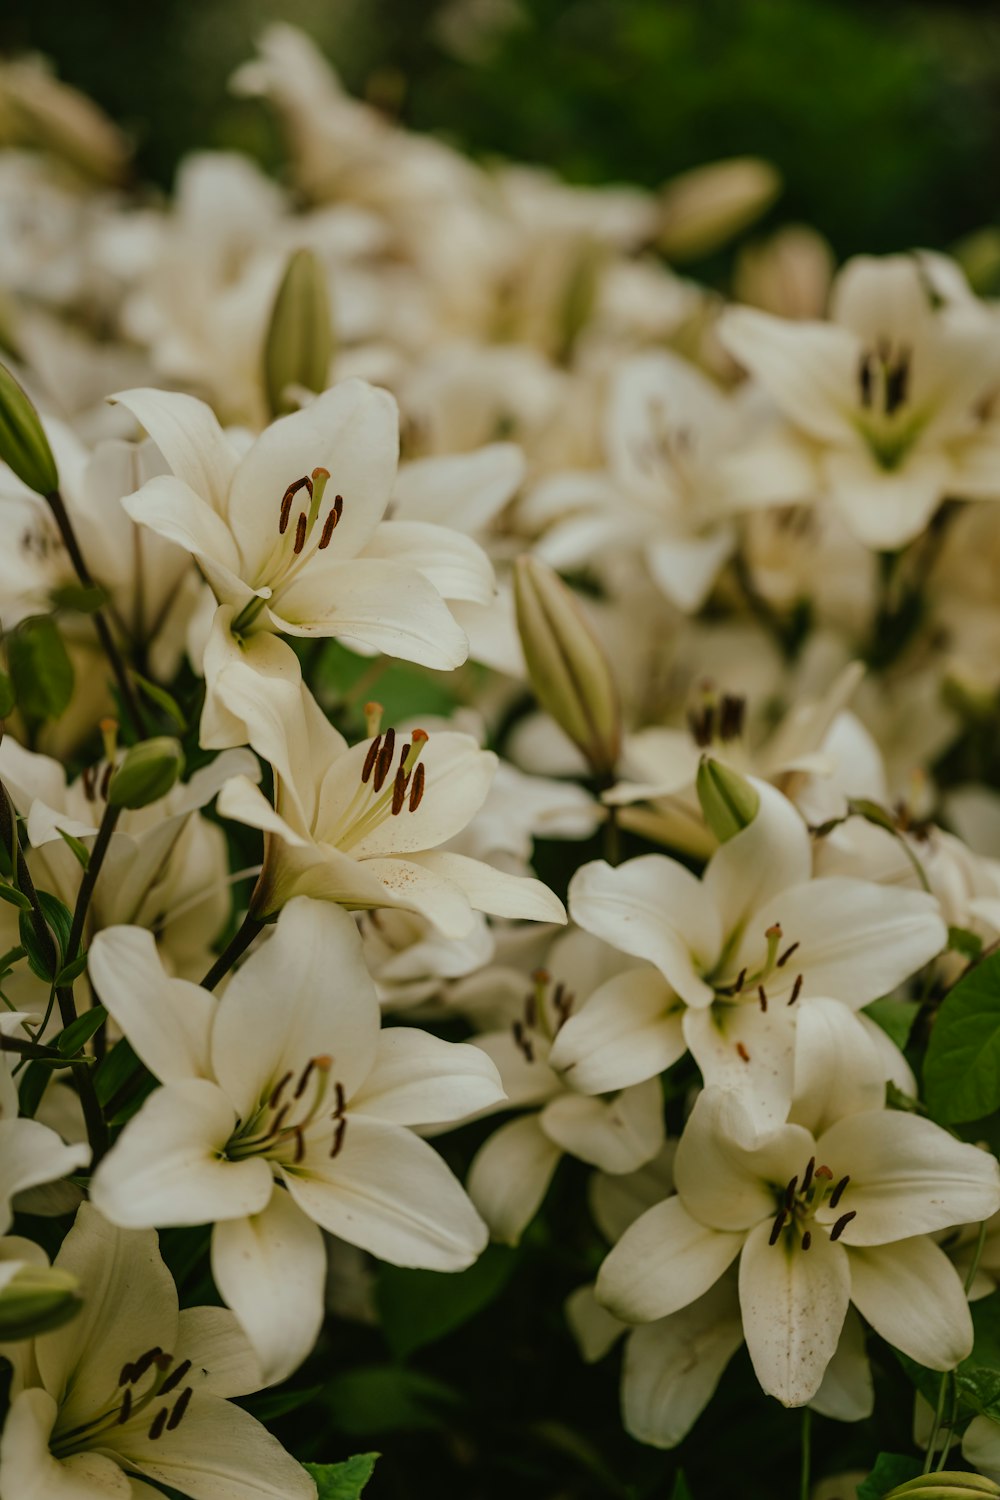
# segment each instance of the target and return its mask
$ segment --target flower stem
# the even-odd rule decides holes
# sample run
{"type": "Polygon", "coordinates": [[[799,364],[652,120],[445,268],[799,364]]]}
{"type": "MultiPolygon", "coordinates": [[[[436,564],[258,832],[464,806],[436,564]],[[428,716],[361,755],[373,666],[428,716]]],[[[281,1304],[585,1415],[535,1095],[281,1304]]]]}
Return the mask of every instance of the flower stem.
{"type": "MultiPolygon", "coordinates": [[[[93,612],[94,625],[102,647],[111,667],[126,711],[138,738],[143,738],[147,731],[141,708],[126,667],[103,610],[99,608],[93,612]]],[[[54,489],[46,498],[62,539],[81,585],[88,590],[97,587],[87,565],[60,492],[54,489]]]]}
{"type": "Polygon", "coordinates": [[[99,873],[109,848],[112,836],[121,813],[121,807],[107,803],[79,890],[73,915],[66,956],[67,963],[76,958],[80,947],[86,917],[99,873]]]}
{"type": "Polygon", "coordinates": [[[224,950],[219,956],[201,981],[201,987],[212,991],[262,930],[265,924],[254,917],[248,912],[241,926],[224,950]]]}

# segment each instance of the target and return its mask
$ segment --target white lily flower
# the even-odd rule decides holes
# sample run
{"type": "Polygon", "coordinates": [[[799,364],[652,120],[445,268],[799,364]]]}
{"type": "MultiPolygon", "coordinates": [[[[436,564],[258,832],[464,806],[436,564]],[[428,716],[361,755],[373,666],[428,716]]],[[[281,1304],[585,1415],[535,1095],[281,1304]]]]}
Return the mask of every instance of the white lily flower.
{"type": "Polygon", "coordinates": [[[447,731],[428,735],[417,728],[405,739],[391,728],[350,748],[303,685],[263,693],[257,675],[238,664],[220,677],[220,693],[249,726],[250,743],[275,771],[276,807],[247,778],[234,777],[220,800],[221,813],[266,832],[264,869],[251,903],[255,916],[269,916],[293,895],[304,894],[355,909],[400,908],[424,914],[447,936],[464,937],[474,925],[474,911],[546,921],[565,921],[563,904],[538,880],[511,875],[463,854],[438,847],[461,832],[486,799],[497,764],[496,755],[480,749],[472,737],[447,731]]]}
{"type": "Polygon", "coordinates": [[[480,1049],[444,1042],[411,1027],[380,1031],[379,1005],[352,918],[327,904],[301,899],[286,906],[273,935],[231,978],[221,999],[164,973],[147,933],[125,927],[99,933],[90,951],[91,970],[106,1006],[140,1057],[161,1082],[103,1160],[92,1182],[92,1199],[110,1220],[124,1227],[212,1224],[212,1268],[219,1290],[247,1330],[269,1382],[284,1378],[302,1361],[315,1340],[322,1317],[325,1262],[321,1228],[394,1264],[446,1271],[465,1269],[486,1245],[486,1229],[461,1187],[434,1149],[406,1126],[448,1123],[495,1104],[503,1096],[496,1070],[480,1049]]]}
{"type": "Polygon", "coordinates": [[[754,781],[761,802],[755,819],[714,853],[700,881],[680,863],[660,855],[641,856],[615,868],[596,861],[578,871],[569,885],[572,920],[621,950],[655,965],[668,983],[670,999],[658,1010],[638,1008],[611,986],[590,1024],[614,1040],[612,1068],[589,1039],[577,1035],[578,1058],[569,1055],[570,1037],[557,1048],[556,1067],[576,1063],[593,1087],[623,1086],[645,1076],[651,1038],[670,1048],[678,1027],[707,1080],[736,1088],[763,1122],[785,1119],[794,1087],[795,1015],[797,1004],[830,997],[855,1010],[888,993],[945,947],[948,932],[931,895],[840,877],[813,879],[810,837],[796,809],[773,787],[754,781]]]}
{"type": "Polygon", "coordinates": [[[840,1341],[850,1303],[893,1346],[930,1369],[949,1370],[970,1352],[974,1333],[961,1278],[931,1236],[944,1227],[987,1218],[1000,1207],[1000,1171],[993,1156],[959,1141],[923,1117],[895,1111],[862,1111],[839,1119],[817,1137],[801,1125],[786,1124],[763,1134],[756,1132],[734,1094],[711,1088],[700,1094],[678,1147],[673,1171],[678,1192],[641,1216],[612,1250],[598,1275],[597,1296],[615,1315],[629,1322],[653,1322],[691,1304],[717,1283],[738,1256],[742,1327],[762,1389],[788,1405],[802,1405],[815,1398],[840,1341]]]}
{"type": "MultiPolygon", "coordinates": [[[[37,1119],[19,1117],[19,1097],[13,1070],[19,1059],[14,1052],[0,1052],[0,1234],[6,1234],[13,1219],[13,1198],[45,1185],[57,1183],[90,1163],[90,1148],[86,1143],[66,1144],[57,1132],[37,1119]]],[[[0,1016],[0,1033],[25,1040],[31,1036],[21,1024],[28,1020],[37,1022],[38,1017],[5,1010],[0,1016]]],[[[56,1213],[62,1211],[61,1201],[56,1213]]]]}
{"type": "Polygon", "coordinates": [[[604,1092],[578,1090],[569,1076],[559,1076],[550,1064],[553,1047],[571,1015],[586,1016],[591,1003],[598,1004],[610,983],[642,1007],[651,989],[661,998],[666,987],[656,970],[646,965],[624,965],[619,954],[579,930],[559,935],[549,950],[546,966],[528,975],[507,969],[487,970],[462,985],[463,1003],[467,1008],[478,999],[489,1015],[491,999],[507,1012],[507,1025],[472,1038],[497,1066],[507,1097],[497,1108],[529,1109],[498,1128],[475,1154],[468,1180],[469,1193],[497,1240],[515,1245],[542,1202],[560,1160],[565,1153],[610,1173],[630,1173],[655,1156],[664,1141],[663,1105],[657,1064],[634,1086],[604,1092]]]}
{"type": "MultiPolygon", "coordinates": [[[[271,424],[242,456],[207,406],[190,396],[151,390],[130,391],[117,396],[155,440],[173,473],[151,479],[122,503],[130,516],[191,553],[220,601],[204,663],[209,696],[202,742],[217,749],[232,743],[211,712],[216,673],[228,656],[263,633],[335,637],[444,670],[456,667],[466,658],[469,643],[445,604],[446,596],[486,603],[493,593],[492,569],[472,540],[443,526],[383,520],[395,479],[398,449],[398,414],[392,396],[359,380],[344,381],[304,408],[271,424]]],[[[298,666],[286,648],[285,671],[295,677],[298,666]]]]}
{"type": "Polygon", "coordinates": [[[64,1327],[3,1350],[13,1367],[11,1404],[0,1442],[0,1495],[6,1500],[97,1500],[104,1496],[151,1500],[164,1484],[194,1500],[314,1500],[317,1491],[311,1477],[251,1415],[224,1398],[250,1394],[262,1386],[259,1366],[232,1313],[214,1306],[179,1310],[174,1281],[160,1257],[155,1232],[116,1230],[91,1205],[83,1204],[54,1264],[78,1278],[84,1298],[82,1311],[64,1327]]]}
{"type": "Polygon", "coordinates": [[[897,549],[921,534],[944,497],[999,498],[996,429],[986,415],[1000,371],[995,325],[987,310],[969,294],[935,303],[934,268],[909,255],[881,258],[855,257],[833,283],[830,322],[789,321],[747,308],[729,309],[720,320],[719,335],[730,352],[761,384],[817,459],[820,483],[859,540],[875,549],[897,549]]]}

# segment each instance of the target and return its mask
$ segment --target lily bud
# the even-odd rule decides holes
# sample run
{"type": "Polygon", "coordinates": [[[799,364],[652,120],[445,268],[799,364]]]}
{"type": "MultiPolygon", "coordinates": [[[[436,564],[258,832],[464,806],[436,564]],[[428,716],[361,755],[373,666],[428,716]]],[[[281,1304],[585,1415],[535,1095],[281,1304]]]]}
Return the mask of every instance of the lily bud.
{"type": "Polygon", "coordinates": [[[671,260],[691,260],[712,252],[757,219],[772,203],[780,191],[781,179],[775,168],[764,160],[748,156],[716,162],[684,173],[671,180],[664,188],[661,201],[660,247],[671,260]]]}
{"type": "Polygon", "coordinates": [[[0,457],[29,489],[46,497],[58,488],[59,480],[55,460],[38,414],[29,398],[7,368],[0,364],[0,457]]]}
{"type": "Polygon", "coordinates": [[[1000,1497],[1000,1486],[981,1475],[967,1472],[951,1471],[938,1471],[917,1477],[893,1489],[885,1495],[884,1500],[981,1500],[985,1497],[1000,1497]]]}
{"type": "Polygon", "coordinates": [[[173,737],[163,736],[145,740],[130,748],[111,778],[108,790],[109,805],[129,809],[145,807],[164,796],[171,790],[183,772],[185,760],[181,744],[173,737]]]}
{"type": "Polygon", "coordinates": [[[621,719],[619,699],[610,663],[571,590],[550,567],[535,558],[523,556],[517,560],[515,572],[515,599],[517,622],[531,684],[539,702],[581,750],[596,773],[607,774],[615,767],[621,747],[621,719]]]}
{"type": "Polygon", "coordinates": [[[756,816],[759,806],[759,794],[747,779],[721,762],[706,755],[700,760],[696,780],[696,788],[703,815],[708,826],[720,843],[724,843],[750,825],[756,816]]]}
{"type": "Polygon", "coordinates": [[[82,1306],[77,1278],[66,1271],[52,1267],[23,1264],[0,1291],[0,1343],[29,1338],[57,1328],[75,1316],[82,1306]]]}
{"type": "Polygon", "coordinates": [[[287,392],[296,387],[319,393],[326,389],[330,364],[334,351],[331,305],[325,273],[316,255],[308,249],[299,249],[292,253],[276,296],[266,337],[264,355],[264,378],[266,394],[272,415],[276,416],[294,409],[287,392]]]}

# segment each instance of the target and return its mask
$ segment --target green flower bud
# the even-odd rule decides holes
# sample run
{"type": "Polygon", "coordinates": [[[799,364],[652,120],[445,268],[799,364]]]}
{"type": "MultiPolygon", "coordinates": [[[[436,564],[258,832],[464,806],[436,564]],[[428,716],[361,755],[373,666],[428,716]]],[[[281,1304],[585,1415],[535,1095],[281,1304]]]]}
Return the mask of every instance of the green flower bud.
{"type": "Polygon", "coordinates": [[[171,790],[183,772],[185,762],[182,747],[175,738],[164,736],[145,740],[130,748],[111,778],[108,790],[108,801],[110,805],[122,808],[135,809],[144,807],[164,796],[171,790]]]}
{"type": "Polygon", "coordinates": [[[68,1272],[54,1267],[25,1264],[17,1270],[13,1277],[0,1291],[0,1342],[19,1340],[42,1334],[60,1326],[75,1316],[82,1306],[77,1278],[68,1272]]]}
{"type": "Polygon", "coordinates": [[[292,253],[276,296],[264,347],[264,379],[266,395],[272,415],[277,416],[295,408],[288,398],[290,388],[299,387],[318,393],[326,389],[330,365],[334,352],[331,305],[325,273],[316,255],[306,248],[292,253]]]}
{"type": "Polygon", "coordinates": [[[1000,1497],[1000,1487],[991,1480],[975,1473],[952,1471],[939,1471],[926,1474],[906,1482],[887,1493],[883,1500],[982,1500],[986,1497],[1000,1497]]]}
{"type": "Polygon", "coordinates": [[[59,480],[55,460],[37,412],[25,392],[7,368],[0,364],[0,457],[29,489],[46,497],[58,488],[59,480]]]}
{"type": "Polygon", "coordinates": [[[747,779],[718,760],[706,755],[700,761],[696,779],[696,788],[703,815],[708,826],[720,843],[725,842],[750,825],[756,816],[759,806],[759,794],[747,779]]]}
{"type": "Polygon", "coordinates": [[[517,622],[531,684],[538,701],[582,751],[596,774],[605,775],[612,771],[620,754],[621,722],[619,699],[610,663],[573,593],[554,571],[536,558],[521,556],[515,568],[515,599],[517,622]]]}

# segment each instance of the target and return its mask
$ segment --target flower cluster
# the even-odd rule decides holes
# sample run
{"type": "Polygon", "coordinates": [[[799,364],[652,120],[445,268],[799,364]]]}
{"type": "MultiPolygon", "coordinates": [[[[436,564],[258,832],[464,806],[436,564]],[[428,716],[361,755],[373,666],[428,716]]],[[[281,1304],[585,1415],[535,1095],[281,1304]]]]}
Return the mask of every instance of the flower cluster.
{"type": "Polygon", "coordinates": [[[670,268],[677,247],[717,248],[772,202],[775,174],[749,158],[703,169],[661,191],[571,187],[533,168],[479,165],[350,98],[304,36],[277,26],[233,81],[274,113],[288,143],[286,186],[234,153],[192,156],[162,204],[125,187],[128,144],[92,107],[29,62],[0,67],[0,124],[20,122],[0,162],[0,297],[9,367],[0,368],[0,622],[0,1207],[0,1335],[10,1375],[0,1447],[0,1500],[177,1494],[200,1500],[332,1494],[328,1464],[298,1462],[266,1425],[342,1373],[338,1325],[375,1320],[375,1267],[460,1274],[487,1249],[530,1241],[568,1280],[563,1318],[587,1363],[620,1343],[623,1426],[640,1443],[666,1449],[683,1442],[745,1345],[761,1395],[847,1425],[877,1414],[878,1380],[913,1381],[918,1472],[960,1460],[1000,1480],[997,1332],[1000,946],[1000,522],[1000,377],[1000,313],[973,293],[956,262],[925,252],[833,263],[819,236],[793,227],[742,251],[730,301],[670,268]],[[277,1406],[227,1403],[280,1383],[277,1406]]]}

